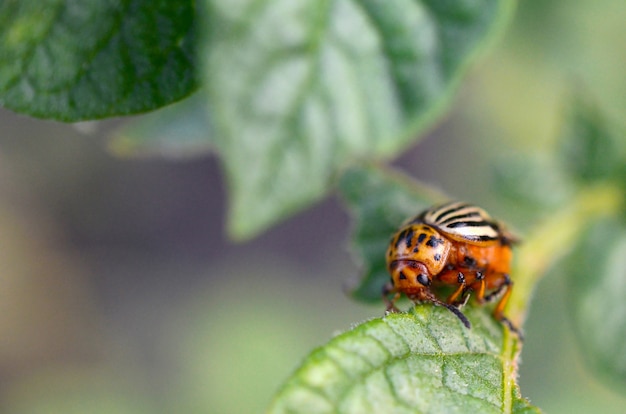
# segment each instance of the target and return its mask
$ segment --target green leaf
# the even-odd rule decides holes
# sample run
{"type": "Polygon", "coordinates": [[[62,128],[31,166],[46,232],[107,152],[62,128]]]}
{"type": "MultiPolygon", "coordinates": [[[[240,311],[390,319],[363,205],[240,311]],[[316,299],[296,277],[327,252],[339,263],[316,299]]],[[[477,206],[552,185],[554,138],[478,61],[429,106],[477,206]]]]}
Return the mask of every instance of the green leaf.
{"type": "Polygon", "coordinates": [[[381,288],[389,279],[384,256],[390,239],[403,221],[436,203],[446,200],[445,196],[429,188],[420,186],[400,173],[374,166],[366,166],[347,170],[340,180],[339,189],[349,208],[354,221],[353,244],[357,254],[357,261],[362,263],[364,276],[348,288],[356,299],[367,301],[381,301],[381,288]]]}
{"type": "Polygon", "coordinates": [[[515,203],[518,208],[525,207],[538,208],[544,210],[563,204],[573,197],[574,189],[572,184],[552,154],[538,153],[516,153],[500,158],[494,165],[494,186],[499,193],[515,203]]]}
{"type": "Polygon", "coordinates": [[[470,308],[467,313],[473,324],[473,329],[467,329],[447,309],[422,304],[407,314],[391,314],[383,318],[370,320],[336,337],[310,354],[278,393],[267,412],[271,414],[290,413],[446,413],[539,413],[537,409],[521,398],[516,383],[516,357],[519,345],[514,337],[503,333],[501,325],[483,312],[470,308]]]}
{"type": "Polygon", "coordinates": [[[147,111],[178,100],[191,93],[195,86],[193,67],[195,42],[194,27],[194,1],[106,0],[98,1],[64,0],[11,0],[0,3],[0,105],[13,110],[39,117],[70,121],[108,117],[147,111]]]}
{"type": "Polygon", "coordinates": [[[507,221],[514,233],[519,234],[529,231],[535,226],[538,219],[546,219],[553,216],[555,210],[560,212],[575,196],[577,187],[571,178],[564,170],[558,161],[556,154],[541,152],[518,152],[505,155],[497,158],[492,169],[492,177],[493,189],[502,197],[502,201],[507,201],[504,206],[507,212],[507,221]]]}
{"type": "Polygon", "coordinates": [[[206,79],[217,132],[217,142],[224,159],[232,196],[229,228],[232,235],[239,238],[251,237],[285,216],[323,197],[328,190],[330,181],[345,162],[357,158],[380,158],[392,156],[415,140],[440,117],[468,64],[506,21],[514,3],[509,0],[443,1],[437,0],[406,0],[390,2],[371,0],[354,1],[284,0],[260,2],[250,1],[233,4],[231,0],[208,0],[211,32],[204,50],[207,54],[206,79]]]}
{"type": "Polygon", "coordinates": [[[626,383],[626,299],[626,224],[616,219],[597,220],[580,240],[577,247],[565,261],[571,295],[571,313],[573,317],[578,338],[583,350],[583,355],[592,366],[613,385],[618,385],[623,390],[626,383]]]}
{"type": "Polygon", "coordinates": [[[189,158],[201,156],[212,150],[214,146],[206,102],[201,94],[195,94],[189,98],[138,118],[127,123],[113,134],[109,143],[109,149],[118,156],[127,157],[141,157],[160,156],[170,158],[189,158]]]}
{"type": "Polygon", "coordinates": [[[570,101],[564,129],[561,133],[560,142],[560,147],[557,151],[562,164],[570,175],[575,179],[583,183],[588,183],[600,180],[614,178],[615,172],[623,166],[625,146],[623,140],[623,134],[619,134],[616,128],[588,97],[579,92],[570,101]]]}

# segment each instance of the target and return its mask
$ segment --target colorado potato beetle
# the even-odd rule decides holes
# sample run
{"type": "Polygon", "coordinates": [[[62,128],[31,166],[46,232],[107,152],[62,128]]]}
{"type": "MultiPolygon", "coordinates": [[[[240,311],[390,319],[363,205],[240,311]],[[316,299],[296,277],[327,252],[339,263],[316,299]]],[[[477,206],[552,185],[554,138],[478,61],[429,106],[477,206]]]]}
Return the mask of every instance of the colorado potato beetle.
{"type": "Polygon", "coordinates": [[[511,294],[513,282],[510,277],[512,246],[517,240],[485,211],[477,206],[461,202],[450,202],[427,209],[401,226],[392,238],[386,253],[386,264],[392,280],[383,287],[383,298],[389,311],[397,311],[394,304],[403,292],[412,301],[426,301],[445,307],[455,314],[468,329],[472,325],[460,309],[474,291],[477,302],[481,304],[500,297],[493,312],[495,318],[505,324],[513,331],[520,333],[502,313],[511,294]],[[450,295],[443,301],[434,294],[443,286],[452,287],[450,295]]]}

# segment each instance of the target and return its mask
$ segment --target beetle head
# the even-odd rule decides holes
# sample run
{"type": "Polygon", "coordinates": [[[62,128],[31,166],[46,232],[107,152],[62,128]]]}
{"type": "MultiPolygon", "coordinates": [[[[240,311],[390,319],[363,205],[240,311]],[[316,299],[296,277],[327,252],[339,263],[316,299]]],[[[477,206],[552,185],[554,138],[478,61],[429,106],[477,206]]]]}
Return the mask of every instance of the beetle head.
{"type": "Polygon", "coordinates": [[[431,278],[427,266],[421,262],[407,259],[401,259],[399,260],[394,260],[389,263],[389,271],[390,271],[394,286],[399,290],[409,294],[415,294],[429,287],[431,283],[431,278]]]}

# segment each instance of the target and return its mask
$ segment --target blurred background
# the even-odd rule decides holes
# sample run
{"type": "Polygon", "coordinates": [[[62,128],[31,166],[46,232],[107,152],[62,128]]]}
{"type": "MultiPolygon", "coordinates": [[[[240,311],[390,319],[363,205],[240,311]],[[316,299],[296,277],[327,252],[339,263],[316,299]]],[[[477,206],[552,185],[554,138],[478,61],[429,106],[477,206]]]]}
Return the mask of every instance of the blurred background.
{"type": "MultiPolygon", "coordinates": [[[[227,194],[217,160],[213,156],[178,162],[155,159],[117,159],[106,151],[107,138],[127,120],[70,125],[32,119],[0,109],[0,412],[9,414],[62,413],[261,413],[283,381],[311,349],[358,322],[382,315],[383,305],[361,305],[344,296],[343,287],[359,273],[348,252],[349,220],[340,203],[333,197],[281,224],[251,242],[231,245],[224,234],[227,194]]],[[[583,2],[527,0],[520,2],[515,19],[504,40],[470,71],[448,118],[430,132],[428,137],[394,163],[410,174],[435,185],[455,197],[476,202],[523,231],[532,225],[515,217],[491,190],[492,163],[503,153],[544,152],[557,135],[568,87],[583,84],[612,115],[626,113],[626,3],[618,0],[583,2]],[[471,172],[460,176],[450,174],[461,170],[471,172]]],[[[625,413],[624,385],[601,383],[583,364],[569,323],[565,281],[556,268],[539,284],[528,321],[520,377],[523,395],[548,413],[625,413]]]]}

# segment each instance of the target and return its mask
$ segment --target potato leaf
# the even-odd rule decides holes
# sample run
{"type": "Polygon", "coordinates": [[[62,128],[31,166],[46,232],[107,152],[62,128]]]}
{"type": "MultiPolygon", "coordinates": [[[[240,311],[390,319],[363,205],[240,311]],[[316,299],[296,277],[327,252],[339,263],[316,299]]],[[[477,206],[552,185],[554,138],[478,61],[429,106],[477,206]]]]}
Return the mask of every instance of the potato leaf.
{"type": "Polygon", "coordinates": [[[297,413],[315,414],[320,413],[446,413],[540,413],[521,398],[516,383],[516,357],[519,345],[515,337],[503,332],[502,326],[483,312],[469,309],[467,313],[474,327],[468,330],[446,309],[429,305],[420,305],[409,313],[391,314],[383,318],[370,320],[336,337],[310,354],[278,393],[268,410],[268,414],[297,413]]]}
{"type": "Polygon", "coordinates": [[[617,171],[623,166],[626,147],[623,138],[623,133],[618,130],[616,125],[597,106],[589,97],[577,91],[568,103],[568,109],[560,140],[560,147],[556,153],[566,170],[574,180],[587,184],[599,180],[615,177],[617,171]]]}
{"type": "Polygon", "coordinates": [[[413,141],[441,115],[467,66],[488,41],[492,40],[510,14],[513,2],[508,0],[447,1],[433,0],[403,0],[399,1],[355,0],[332,1],[304,0],[251,1],[207,0],[210,30],[203,51],[207,55],[205,75],[216,132],[217,145],[223,157],[230,184],[231,202],[230,233],[237,238],[252,237],[278,220],[323,197],[328,190],[330,181],[346,161],[361,157],[378,158],[393,156],[413,141]]]}
{"type": "Polygon", "coordinates": [[[96,1],[66,0],[22,0],[0,2],[0,105],[15,111],[38,117],[69,121],[101,118],[148,111],[181,99],[192,92],[196,86],[194,72],[195,38],[194,29],[195,9],[193,1],[108,0],[96,1]]]}

